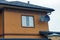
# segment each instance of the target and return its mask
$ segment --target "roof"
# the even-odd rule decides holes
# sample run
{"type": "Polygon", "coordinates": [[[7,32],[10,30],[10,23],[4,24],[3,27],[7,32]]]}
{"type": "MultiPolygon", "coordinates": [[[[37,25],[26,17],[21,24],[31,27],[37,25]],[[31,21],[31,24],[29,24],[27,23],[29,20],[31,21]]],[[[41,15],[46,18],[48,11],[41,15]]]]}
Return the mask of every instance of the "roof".
{"type": "Polygon", "coordinates": [[[52,36],[58,36],[59,35],[60,37],[60,32],[56,32],[44,31],[40,31],[40,33],[39,31],[40,35],[52,36]]]}
{"type": "Polygon", "coordinates": [[[60,34],[56,34],[54,33],[50,35],[47,36],[52,37],[56,37],[54,36],[60,37],[60,34]]]}
{"type": "Polygon", "coordinates": [[[1,4],[4,5],[13,6],[25,8],[32,9],[40,11],[45,11],[49,13],[50,12],[54,11],[54,9],[45,7],[40,6],[31,4],[26,3],[17,1],[10,2],[6,1],[0,1],[0,6],[1,4]]]}

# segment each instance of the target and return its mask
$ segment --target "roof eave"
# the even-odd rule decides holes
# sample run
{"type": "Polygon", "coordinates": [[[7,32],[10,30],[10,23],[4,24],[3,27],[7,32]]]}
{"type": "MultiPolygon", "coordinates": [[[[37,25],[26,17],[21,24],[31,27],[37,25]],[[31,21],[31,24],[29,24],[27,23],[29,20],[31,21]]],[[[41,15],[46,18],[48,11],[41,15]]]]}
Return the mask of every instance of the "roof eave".
{"type": "Polygon", "coordinates": [[[26,8],[32,10],[32,9],[38,11],[47,11],[45,12],[50,13],[56,10],[52,9],[41,9],[30,7],[19,6],[13,5],[8,4],[0,3],[0,5],[4,5],[11,6],[19,7],[26,8]]]}

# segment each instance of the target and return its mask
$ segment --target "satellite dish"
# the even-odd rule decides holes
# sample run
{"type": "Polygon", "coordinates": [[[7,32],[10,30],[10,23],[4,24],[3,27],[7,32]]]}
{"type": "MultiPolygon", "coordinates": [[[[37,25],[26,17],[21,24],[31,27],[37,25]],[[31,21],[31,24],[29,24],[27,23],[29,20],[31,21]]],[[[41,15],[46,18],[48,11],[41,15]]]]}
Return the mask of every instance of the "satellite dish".
{"type": "Polygon", "coordinates": [[[46,16],[40,16],[40,21],[43,22],[47,22],[51,19],[50,18],[47,14],[46,16]]]}
{"type": "Polygon", "coordinates": [[[44,19],[45,22],[47,22],[51,19],[50,18],[47,14],[44,19]]]}

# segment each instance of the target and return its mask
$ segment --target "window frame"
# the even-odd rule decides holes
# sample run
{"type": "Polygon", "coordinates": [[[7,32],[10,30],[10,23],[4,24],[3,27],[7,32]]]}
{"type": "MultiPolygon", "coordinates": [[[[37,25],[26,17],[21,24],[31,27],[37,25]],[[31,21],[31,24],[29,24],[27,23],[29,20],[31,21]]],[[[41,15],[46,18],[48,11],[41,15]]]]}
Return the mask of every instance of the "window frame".
{"type": "Polygon", "coordinates": [[[34,16],[30,15],[21,15],[21,27],[26,28],[35,28],[35,23],[34,16]],[[33,24],[34,26],[33,27],[29,26],[30,27],[26,26],[23,26],[22,23],[22,16],[29,16],[33,17],[33,24]]]}

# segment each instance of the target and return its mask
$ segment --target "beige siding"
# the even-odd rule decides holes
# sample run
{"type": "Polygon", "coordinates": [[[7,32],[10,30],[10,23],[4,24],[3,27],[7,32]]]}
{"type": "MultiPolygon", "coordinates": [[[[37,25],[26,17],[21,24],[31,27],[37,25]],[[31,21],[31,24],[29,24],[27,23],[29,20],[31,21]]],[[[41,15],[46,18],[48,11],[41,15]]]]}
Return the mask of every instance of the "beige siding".
{"type": "Polygon", "coordinates": [[[53,40],[60,40],[60,36],[51,36],[53,37],[48,37],[51,38],[53,40]]]}

